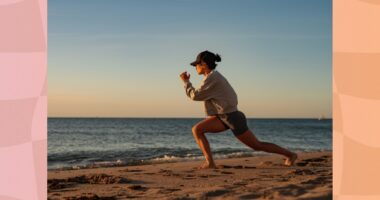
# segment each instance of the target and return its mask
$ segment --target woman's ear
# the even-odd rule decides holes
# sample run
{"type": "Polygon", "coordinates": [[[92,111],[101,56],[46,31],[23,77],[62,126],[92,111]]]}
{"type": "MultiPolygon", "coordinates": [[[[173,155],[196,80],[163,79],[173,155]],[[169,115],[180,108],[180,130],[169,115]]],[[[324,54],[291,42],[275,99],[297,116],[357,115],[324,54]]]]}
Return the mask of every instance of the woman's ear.
{"type": "Polygon", "coordinates": [[[203,68],[207,69],[208,68],[207,64],[203,61],[201,61],[201,64],[203,68]]]}

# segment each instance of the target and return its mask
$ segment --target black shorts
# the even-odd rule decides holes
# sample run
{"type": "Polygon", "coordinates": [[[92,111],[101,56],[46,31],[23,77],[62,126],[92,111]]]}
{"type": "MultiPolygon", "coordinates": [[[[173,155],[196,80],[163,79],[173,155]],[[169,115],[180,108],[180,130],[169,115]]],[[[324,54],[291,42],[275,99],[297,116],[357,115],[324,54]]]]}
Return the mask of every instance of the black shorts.
{"type": "Polygon", "coordinates": [[[215,115],[224,125],[226,129],[231,129],[231,130],[234,134],[236,136],[240,135],[246,132],[248,129],[246,117],[241,111],[234,111],[234,112],[223,114],[217,114],[215,115]]]}

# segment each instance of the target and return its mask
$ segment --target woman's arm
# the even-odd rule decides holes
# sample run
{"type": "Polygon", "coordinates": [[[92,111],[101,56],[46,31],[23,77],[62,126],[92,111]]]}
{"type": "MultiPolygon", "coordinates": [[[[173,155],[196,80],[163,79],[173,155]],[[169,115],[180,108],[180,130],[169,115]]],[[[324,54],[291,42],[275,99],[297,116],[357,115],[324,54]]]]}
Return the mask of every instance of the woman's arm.
{"type": "Polygon", "coordinates": [[[188,97],[195,101],[204,101],[210,99],[214,96],[215,90],[214,91],[215,81],[209,77],[204,80],[199,88],[195,89],[192,85],[192,84],[189,80],[185,81],[185,86],[186,93],[188,97]]]}

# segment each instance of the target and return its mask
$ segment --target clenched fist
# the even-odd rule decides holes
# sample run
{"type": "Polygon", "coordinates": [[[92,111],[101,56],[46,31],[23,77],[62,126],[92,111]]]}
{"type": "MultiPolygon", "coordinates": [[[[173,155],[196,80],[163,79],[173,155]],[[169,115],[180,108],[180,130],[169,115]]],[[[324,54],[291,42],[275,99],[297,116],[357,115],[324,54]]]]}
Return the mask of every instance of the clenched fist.
{"type": "Polygon", "coordinates": [[[189,75],[186,71],[180,74],[180,78],[185,82],[189,80],[190,78],[190,73],[189,75]]]}

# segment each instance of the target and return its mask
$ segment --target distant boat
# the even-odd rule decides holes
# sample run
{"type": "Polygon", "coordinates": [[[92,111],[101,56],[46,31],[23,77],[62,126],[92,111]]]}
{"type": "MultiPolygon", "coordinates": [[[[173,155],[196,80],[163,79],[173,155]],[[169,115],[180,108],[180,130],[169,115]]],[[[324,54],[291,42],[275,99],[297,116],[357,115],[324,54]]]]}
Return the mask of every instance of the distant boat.
{"type": "Polygon", "coordinates": [[[318,120],[322,120],[326,118],[325,117],[324,115],[320,115],[318,119],[318,120]]]}

